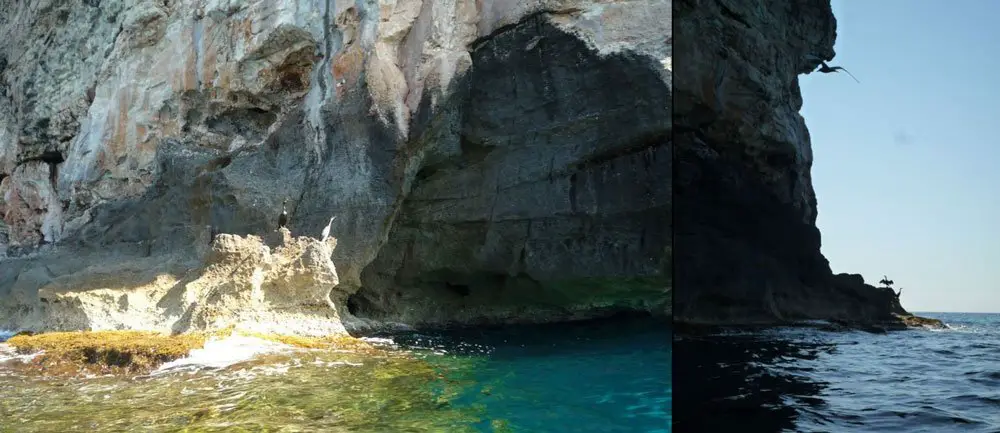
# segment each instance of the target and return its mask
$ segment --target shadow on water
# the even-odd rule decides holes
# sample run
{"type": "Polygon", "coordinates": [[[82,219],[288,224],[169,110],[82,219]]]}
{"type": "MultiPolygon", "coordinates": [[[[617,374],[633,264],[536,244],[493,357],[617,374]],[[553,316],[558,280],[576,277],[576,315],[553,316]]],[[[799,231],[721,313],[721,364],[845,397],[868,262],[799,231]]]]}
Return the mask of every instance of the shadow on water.
{"type": "Polygon", "coordinates": [[[820,415],[825,404],[819,395],[829,384],[812,380],[794,372],[808,367],[793,367],[797,362],[816,360],[822,353],[836,350],[831,344],[795,342],[756,335],[727,335],[723,336],[679,336],[674,341],[674,390],[685,397],[674,402],[674,432],[742,431],[765,432],[796,431],[796,419],[804,414],[820,415]],[[791,365],[780,371],[770,366],[791,365]]]}
{"type": "Polygon", "coordinates": [[[551,324],[504,325],[386,334],[377,335],[391,338],[402,346],[418,346],[429,343],[445,348],[451,353],[477,355],[486,350],[495,358],[535,356],[545,356],[554,354],[567,355],[573,352],[597,352],[608,353],[634,350],[646,346],[651,350],[663,350],[669,347],[671,340],[671,325],[669,319],[641,316],[622,316],[603,319],[551,324]]]}

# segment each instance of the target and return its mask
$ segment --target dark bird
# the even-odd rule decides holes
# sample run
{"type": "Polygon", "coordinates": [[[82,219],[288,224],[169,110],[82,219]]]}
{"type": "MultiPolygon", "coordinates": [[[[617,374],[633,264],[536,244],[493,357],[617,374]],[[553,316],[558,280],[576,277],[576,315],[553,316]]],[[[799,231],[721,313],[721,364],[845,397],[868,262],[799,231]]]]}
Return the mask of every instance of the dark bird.
{"type": "Polygon", "coordinates": [[[321,241],[326,241],[329,236],[331,228],[332,222],[336,217],[337,216],[334,216],[330,218],[330,220],[327,226],[322,230],[321,241]]]}
{"type": "Polygon", "coordinates": [[[287,199],[284,199],[282,205],[282,211],[278,219],[278,225],[279,229],[281,228],[285,228],[287,224],[288,220],[288,216],[286,208],[287,199]]]}
{"type": "Polygon", "coordinates": [[[888,279],[885,275],[884,275],[882,280],[879,283],[884,286],[888,287],[892,285],[893,283],[893,281],[888,279]]]}
{"type": "Polygon", "coordinates": [[[852,77],[856,82],[860,83],[861,82],[848,71],[842,67],[838,66],[832,66],[834,67],[829,66],[826,62],[822,61],[820,67],[817,71],[823,73],[831,73],[841,71],[843,71],[852,77]]]}

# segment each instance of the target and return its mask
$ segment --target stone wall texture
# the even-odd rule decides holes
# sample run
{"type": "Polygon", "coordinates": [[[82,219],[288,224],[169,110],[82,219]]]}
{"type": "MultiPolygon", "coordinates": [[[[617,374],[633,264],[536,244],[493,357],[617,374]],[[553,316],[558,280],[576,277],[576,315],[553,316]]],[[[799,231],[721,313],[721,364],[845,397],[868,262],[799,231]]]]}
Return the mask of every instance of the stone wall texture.
{"type": "MultiPolygon", "coordinates": [[[[203,228],[236,235],[261,235],[274,231],[282,200],[288,199],[289,228],[296,235],[317,236],[332,215],[339,293],[348,293],[352,315],[421,324],[564,320],[634,310],[668,314],[670,308],[672,4],[667,0],[354,0],[92,0],[0,1],[0,253],[0,310],[35,308],[37,293],[86,264],[60,265],[57,257],[174,257],[205,242],[203,228]]],[[[806,185],[791,193],[806,198],[806,185]]]]}

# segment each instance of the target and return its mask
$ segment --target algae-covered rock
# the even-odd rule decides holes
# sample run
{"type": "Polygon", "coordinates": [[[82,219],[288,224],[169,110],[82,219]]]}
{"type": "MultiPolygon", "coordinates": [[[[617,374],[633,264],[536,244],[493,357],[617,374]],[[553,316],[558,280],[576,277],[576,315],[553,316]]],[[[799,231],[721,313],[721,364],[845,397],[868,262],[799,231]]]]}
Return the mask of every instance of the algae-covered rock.
{"type": "MultiPolygon", "coordinates": [[[[474,386],[475,373],[482,368],[477,359],[463,358],[431,360],[405,352],[379,349],[349,337],[309,338],[271,335],[261,337],[301,346],[304,350],[271,353],[226,367],[195,370],[162,370],[153,375],[132,376],[129,381],[114,377],[96,377],[55,381],[31,375],[19,375],[19,386],[1,387],[5,395],[0,404],[0,431],[36,432],[69,431],[82,425],[101,431],[272,431],[275,425],[291,431],[372,432],[419,431],[476,432],[485,415],[482,407],[463,405],[460,398],[474,386]],[[30,403],[44,397],[44,406],[30,403]]],[[[53,333],[42,339],[14,341],[25,350],[52,349],[65,343],[64,357],[46,358],[60,363],[45,363],[44,373],[80,373],[78,366],[88,361],[81,355],[90,350],[174,355],[198,344],[194,337],[171,337],[127,332],[53,333]]],[[[138,365],[132,369],[92,368],[84,371],[95,373],[140,373],[138,365]]]]}
{"type": "Polygon", "coordinates": [[[23,334],[12,337],[5,342],[23,354],[42,352],[30,361],[29,365],[48,373],[62,373],[78,371],[124,373],[134,373],[147,372],[162,364],[185,356],[193,349],[203,347],[206,337],[202,334],[191,334],[171,336],[148,332],[128,331],[105,331],[103,332],[57,332],[32,335],[23,334]]]}
{"type": "MultiPolygon", "coordinates": [[[[84,373],[139,374],[148,373],[165,363],[188,356],[192,350],[203,348],[209,339],[221,339],[233,336],[250,337],[283,344],[295,349],[330,350],[367,357],[408,357],[404,352],[395,353],[372,345],[360,339],[344,335],[333,335],[318,337],[310,337],[242,331],[231,327],[210,332],[195,332],[173,335],[152,332],[132,331],[55,332],[35,334],[21,333],[4,342],[19,354],[36,356],[22,363],[30,371],[47,375],[59,375],[84,373]]],[[[424,364],[417,363],[411,365],[421,367],[405,373],[414,374],[428,371],[424,364]]],[[[383,374],[398,374],[398,368],[387,368],[383,374]]],[[[399,365],[410,361],[399,361],[399,365]]]]}
{"type": "Polygon", "coordinates": [[[943,329],[947,327],[945,325],[941,320],[922,317],[910,314],[895,315],[900,320],[908,327],[913,328],[920,328],[943,329]]]}

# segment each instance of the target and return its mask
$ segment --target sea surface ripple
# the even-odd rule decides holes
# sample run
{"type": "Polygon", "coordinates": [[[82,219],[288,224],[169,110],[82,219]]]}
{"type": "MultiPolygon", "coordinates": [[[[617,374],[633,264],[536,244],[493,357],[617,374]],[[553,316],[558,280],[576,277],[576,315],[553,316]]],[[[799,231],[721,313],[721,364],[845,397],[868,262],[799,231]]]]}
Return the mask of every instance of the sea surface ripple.
{"type": "Polygon", "coordinates": [[[918,329],[880,334],[857,331],[826,331],[816,328],[783,328],[749,332],[727,332],[706,336],[677,337],[674,346],[674,390],[684,397],[674,402],[674,432],[721,431],[737,428],[741,431],[766,432],[790,431],[803,432],[1000,432],[1000,314],[918,313],[922,316],[942,319],[949,327],[945,330],[918,329]],[[714,413],[727,416],[703,416],[714,413]]]}
{"type": "Polygon", "coordinates": [[[27,375],[20,366],[31,362],[35,354],[20,354],[3,342],[13,333],[0,331],[0,432],[82,432],[271,431],[508,433],[525,432],[666,433],[670,431],[671,379],[669,320],[643,318],[606,320],[542,326],[509,326],[442,332],[419,332],[373,336],[365,340],[387,350],[378,354],[332,349],[301,349],[269,341],[236,335],[212,341],[184,358],[166,364],[150,374],[138,377],[90,376],[68,378],[27,375]]]}

